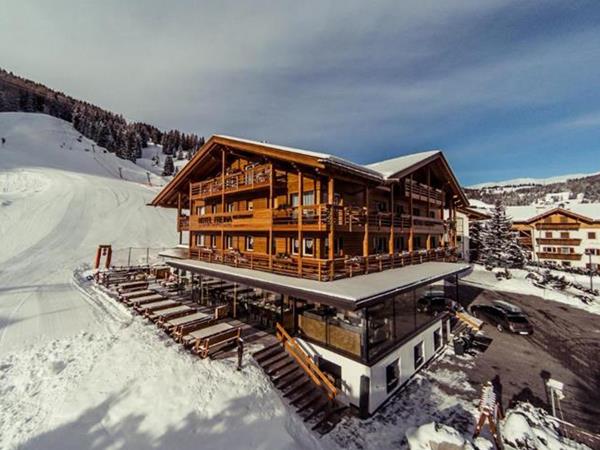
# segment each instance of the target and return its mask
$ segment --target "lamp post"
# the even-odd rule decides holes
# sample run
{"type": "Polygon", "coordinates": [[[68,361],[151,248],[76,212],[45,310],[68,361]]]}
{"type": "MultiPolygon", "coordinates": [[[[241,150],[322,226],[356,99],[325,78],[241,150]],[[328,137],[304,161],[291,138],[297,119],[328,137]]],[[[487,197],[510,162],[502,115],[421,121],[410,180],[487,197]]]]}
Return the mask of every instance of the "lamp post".
{"type": "Polygon", "coordinates": [[[589,258],[589,265],[590,285],[590,290],[594,291],[593,290],[593,276],[592,257],[592,250],[590,249],[586,249],[585,252],[586,256],[587,254],[589,258]]]}

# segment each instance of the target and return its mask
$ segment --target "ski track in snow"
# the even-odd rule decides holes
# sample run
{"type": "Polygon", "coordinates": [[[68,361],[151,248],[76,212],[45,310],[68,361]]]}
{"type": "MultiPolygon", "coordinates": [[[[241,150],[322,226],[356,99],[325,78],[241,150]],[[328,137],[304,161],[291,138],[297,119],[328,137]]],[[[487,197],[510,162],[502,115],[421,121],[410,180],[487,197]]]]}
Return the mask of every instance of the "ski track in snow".
{"type": "Polygon", "coordinates": [[[0,449],[39,449],[252,448],[256,449],[318,447],[315,440],[294,420],[258,368],[248,361],[242,372],[235,371],[233,360],[204,361],[190,356],[124,308],[83,285],[74,270],[92,262],[98,243],[111,243],[113,248],[170,246],[176,242],[173,212],[145,206],[157,191],[141,184],[114,178],[120,166],[130,180],[147,181],[146,170],[101,151],[85,151],[92,146],[89,140],[78,141],[79,134],[66,122],[42,114],[0,113],[0,135],[8,140],[0,150],[0,340],[0,449]]]}

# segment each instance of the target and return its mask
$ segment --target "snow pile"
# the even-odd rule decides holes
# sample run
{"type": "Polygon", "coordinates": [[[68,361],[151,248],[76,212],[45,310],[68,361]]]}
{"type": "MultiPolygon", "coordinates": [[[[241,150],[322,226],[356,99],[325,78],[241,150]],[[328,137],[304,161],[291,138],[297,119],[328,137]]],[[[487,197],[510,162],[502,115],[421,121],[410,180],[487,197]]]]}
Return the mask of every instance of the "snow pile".
{"type": "Polygon", "coordinates": [[[559,427],[556,421],[541,409],[535,408],[531,405],[527,403],[520,403],[514,409],[509,410],[501,427],[503,441],[507,450],[511,449],[518,450],[529,449],[533,450],[538,449],[558,450],[567,449],[589,449],[586,446],[564,438],[559,433],[559,427]]]}
{"type": "Polygon", "coordinates": [[[455,449],[471,449],[473,448],[463,437],[458,431],[453,428],[432,422],[416,428],[411,428],[407,430],[406,437],[411,450],[437,450],[439,444],[444,444],[443,448],[448,450],[455,449]]]}

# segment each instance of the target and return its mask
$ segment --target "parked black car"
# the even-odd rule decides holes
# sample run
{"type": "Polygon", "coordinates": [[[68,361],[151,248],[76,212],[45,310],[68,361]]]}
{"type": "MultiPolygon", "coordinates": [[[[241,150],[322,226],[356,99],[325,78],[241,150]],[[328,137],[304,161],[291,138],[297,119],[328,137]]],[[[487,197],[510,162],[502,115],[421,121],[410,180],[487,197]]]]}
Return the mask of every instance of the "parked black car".
{"type": "Polygon", "coordinates": [[[453,300],[443,296],[433,295],[426,295],[417,300],[417,305],[416,307],[418,312],[431,314],[433,315],[437,315],[440,313],[448,311],[455,311],[457,308],[457,304],[453,300]]]}
{"type": "Polygon", "coordinates": [[[507,330],[517,334],[529,335],[533,333],[533,327],[526,317],[521,313],[510,312],[504,309],[489,305],[473,305],[471,308],[471,312],[475,317],[486,320],[490,324],[495,325],[500,332],[507,330]]]}

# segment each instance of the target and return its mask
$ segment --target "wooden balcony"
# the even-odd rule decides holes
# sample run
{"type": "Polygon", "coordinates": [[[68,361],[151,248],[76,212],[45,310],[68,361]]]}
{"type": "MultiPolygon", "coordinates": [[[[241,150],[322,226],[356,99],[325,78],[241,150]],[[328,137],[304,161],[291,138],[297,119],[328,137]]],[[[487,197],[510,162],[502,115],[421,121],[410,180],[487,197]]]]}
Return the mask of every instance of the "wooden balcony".
{"type": "Polygon", "coordinates": [[[180,232],[185,231],[189,231],[190,227],[190,217],[186,215],[182,215],[178,217],[177,226],[177,231],[180,232]]]}
{"type": "Polygon", "coordinates": [[[580,227],[580,223],[570,222],[568,223],[538,223],[535,225],[536,229],[541,230],[578,230],[580,227]]]}
{"type": "Polygon", "coordinates": [[[565,260],[572,261],[577,261],[581,260],[582,254],[578,253],[553,253],[541,252],[537,252],[538,258],[543,259],[565,260]]]}
{"type": "Polygon", "coordinates": [[[190,230],[195,231],[211,230],[216,231],[223,229],[258,230],[268,230],[272,219],[272,211],[267,209],[230,212],[210,214],[199,216],[192,216],[190,230]]]}
{"type": "MultiPolygon", "coordinates": [[[[208,180],[196,183],[191,183],[191,194],[193,199],[201,199],[218,196],[222,194],[230,194],[266,188],[269,188],[270,184],[271,172],[274,170],[270,164],[254,166],[246,170],[228,174],[223,178],[219,176],[208,180]]],[[[279,186],[285,183],[285,177],[273,174],[274,179],[273,181],[274,185],[279,186]]]]}
{"type": "Polygon", "coordinates": [[[306,257],[299,257],[295,255],[271,255],[252,252],[242,252],[236,249],[225,250],[204,248],[189,248],[189,258],[214,263],[225,264],[231,266],[271,272],[283,275],[326,281],[374,272],[431,261],[455,261],[455,248],[441,248],[391,254],[384,254],[338,258],[331,260],[306,257]]]}
{"type": "Polygon", "coordinates": [[[537,244],[546,245],[572,246],[579,246],[581,243],[581,239],[571,238],[540,238],[536,239],[537,244]]]}
{"type": "Polygon", "coordinates": [[[405,195],[408,197],[425,202],[429,202],[431,204],[442,205],[444,201],[444,195],[442,191],[434,188],[427,185],[406,179],[405,182],[405,195]]]}

